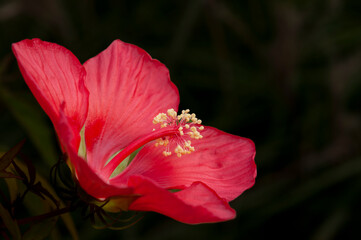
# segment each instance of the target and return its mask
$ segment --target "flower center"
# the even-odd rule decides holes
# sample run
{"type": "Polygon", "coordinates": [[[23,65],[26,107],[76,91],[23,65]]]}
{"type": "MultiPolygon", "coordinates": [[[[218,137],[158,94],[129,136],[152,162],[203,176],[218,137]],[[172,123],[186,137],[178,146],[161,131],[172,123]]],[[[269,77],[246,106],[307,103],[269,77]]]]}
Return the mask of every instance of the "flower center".
{"type": "Polygon", "coordinates": [[[164,156],[169,156],[172,154],[171,147],[174,148],[174,153],[179,157],[186,154],[190,154],[192,152],[196,150],[191,144],[191,140],[188,140],[186,136],[188,136],[193,139],[201,139],[203,136],[198,132],[204,129],[204,127],[200,125],[202,121],[196,118],[196,114],[189,114],[190,110],[183,110],[179,116],[173,109],[168,109],[167,114],[163,113],[159,113],[153,120],[153,124],[160,124],[160,128],[172,127],[178,130],[178,134],[171,135],[165,136],[161,138],[156,139],[155,147],[162,146],[166,147],[163,153],[164,156]]]}
{"type": "Polygon", "coordinates": [[[199,131],[203,130],[205,128],[199,124],[201,124],[201,120],[197,119],[195,114],[189,114],[189,110],[183,110],[179,116],[173,109],[168,109],[167,114],[163,113],[159,113],[153,120],[153,124],[158,125],[158,129],[153,129],[153,131],[139,138],[132,142],[121,151],[112,159],[106,164],[102,170],[102,173],[109,177],[117,167],[125,159],[132,153],[149,142],[156,140],[155,147],[165,146],[163,153],[164,156],[170,156],[174,152],[179,157],[186,154],[189,154],[196,150],[191,144],[191,139],[201,139],[202,137],[199,131]]]}

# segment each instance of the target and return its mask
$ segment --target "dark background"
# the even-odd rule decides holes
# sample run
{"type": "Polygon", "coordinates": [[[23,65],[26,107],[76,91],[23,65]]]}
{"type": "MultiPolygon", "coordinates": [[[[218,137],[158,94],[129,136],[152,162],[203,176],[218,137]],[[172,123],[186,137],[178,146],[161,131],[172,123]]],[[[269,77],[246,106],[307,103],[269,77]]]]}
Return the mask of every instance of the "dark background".
{"type": "MultiPolygon", "coordinates": [[[[143,220],[136,225],[123,231],[95,230],[75,212],[73,216],[81,239],[166,239],[360,239],[361,161],[361,100],[361,2],[357,0],[302,0],[284,1],[256,0],[235,1],[207,0],[130,1],[114,0],[0,0],[0,151],[5,152],[22,139],[28,139],[22,153],[36,164],[38,171],[47,177],[50,167],[58,160],[59,150],[51,124],[40,108],[23,81],[11,51],[11,43],[27,38],[36,37],[62,45],[69,49],[83,62],[103,50],[116,38],[139,46],[169,67],[172,81],[179,87],[181,99],[180,109],[190,108],[204,123],[234,134],[250,138],[255,142],[257,150],[256,161],[258,168],[258,175],[255,186],[231,203],[238,213],[236,220],[223,223],[189,226],[154,213],[148,213],[143,220]]],[[[69,238],[65,231],[61,239],[69,238]]]]}

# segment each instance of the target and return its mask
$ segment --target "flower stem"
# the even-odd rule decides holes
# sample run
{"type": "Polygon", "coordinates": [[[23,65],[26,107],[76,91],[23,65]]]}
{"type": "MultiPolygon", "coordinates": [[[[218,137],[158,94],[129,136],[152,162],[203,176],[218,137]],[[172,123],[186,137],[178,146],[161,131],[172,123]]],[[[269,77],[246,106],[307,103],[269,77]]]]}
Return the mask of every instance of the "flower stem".
{"type": "MultiPolygon", "coordinates": [[[[63,208],[54,210],[54,211],[39,215],[31,217],[21,219],[17,219],[16,222],[20,225],[38,222],[46,219],[49,218],[61,215],[71,211],[72,210],[70,206],[68,206],[63,208]]],[[[0,225],[0,229],[3,228],[5,228],[5,226],[6,225],[2,224],[0,225]]]]}

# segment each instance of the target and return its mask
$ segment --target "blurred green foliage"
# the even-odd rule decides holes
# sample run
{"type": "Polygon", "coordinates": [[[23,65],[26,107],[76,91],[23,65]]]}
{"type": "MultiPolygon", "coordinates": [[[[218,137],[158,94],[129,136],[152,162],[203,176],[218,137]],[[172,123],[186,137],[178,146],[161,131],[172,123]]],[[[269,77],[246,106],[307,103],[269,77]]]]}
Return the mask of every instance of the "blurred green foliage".
{"type": "Polygon", "coordinates": [[[178,87],[181,95],[181,109],[189,108],[199,116],[205,124],[254,140],[257,150],[258,177],[255,186],[230,204],[237,209],[238,217],[233,221],[208,225],[188,226],[151,212],[140,223],[124,231],[95,230],[73,213],[81,239],[96,239],[110,237],[121,239],[262,239],[270,237],[285,239],[361,239],[358,204],[361,199],[361,24],[361,2],[356,0],[329,0],[285,1],[247,0],[243,1],[219,0],[158,1],[92,0],[1,0],[0,5],[0,150],[4,152],[25,137],[29,140],[23,151],[45,175],[56,161],[59,152],[56,139],[51,124],[34,99],[24,83],[11,52],[11,43],[27,38],[37,37],[49,41],[55,42],[68,48],[83,62],[103,50],[116,38],[138,45],[169,67],[172,80],[178,87]]]}

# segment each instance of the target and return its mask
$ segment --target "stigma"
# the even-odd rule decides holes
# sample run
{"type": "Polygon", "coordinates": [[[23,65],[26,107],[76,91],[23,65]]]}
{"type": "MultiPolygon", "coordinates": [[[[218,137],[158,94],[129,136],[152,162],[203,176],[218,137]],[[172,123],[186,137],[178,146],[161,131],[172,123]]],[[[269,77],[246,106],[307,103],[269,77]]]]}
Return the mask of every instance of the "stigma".
{"type": "MultiPolygon", "coordinates": [[[[201,125],[202,121],[196,117],[195,113],[189,114],[190,110],[188,109],[181,112],[178,116],[177,113],[174,109],[168,109],[166,113],[159,113],[153,120],[153,124],[158,125],[162,128],[171,128],[175,129],[176,134],[172,135],[165,136],[161,138],[156,139],[155,147],[159,147],[162,146],[166,149],[162,152],[165,157],[169,156],[173,153],[180,157],[187,154],[190,154],[196,150],[192,145],[191,139],[199,140],[203,138],[200,132],[205,128],[201,125]]],[[[152,130],[155,131],[155,129],[152,130]]]]}

